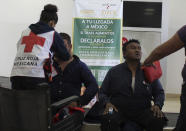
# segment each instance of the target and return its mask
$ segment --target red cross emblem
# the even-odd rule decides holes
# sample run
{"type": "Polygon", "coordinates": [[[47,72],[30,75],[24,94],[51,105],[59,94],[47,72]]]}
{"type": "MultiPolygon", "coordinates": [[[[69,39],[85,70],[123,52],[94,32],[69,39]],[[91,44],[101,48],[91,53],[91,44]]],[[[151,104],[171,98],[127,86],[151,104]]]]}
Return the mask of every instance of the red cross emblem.
{"type": "Polygon", "coordinates": [[[45,38],[41,37],[40,37],[36,35],[32,32],[30,32],[29,36],[24,36],[22,40],[21,44],[25,44],[25,47],[24,52],[28,52],[26,53],[31,52],[32,52],[33,46],[35,45],[39,45],[43,47],[45,42],[45,38]]]}

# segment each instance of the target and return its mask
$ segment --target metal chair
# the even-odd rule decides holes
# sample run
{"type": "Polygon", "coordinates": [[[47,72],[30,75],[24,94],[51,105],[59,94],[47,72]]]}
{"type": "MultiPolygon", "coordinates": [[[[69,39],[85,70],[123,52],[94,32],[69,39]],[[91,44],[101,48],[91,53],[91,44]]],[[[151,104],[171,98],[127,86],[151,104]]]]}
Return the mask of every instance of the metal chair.
{"type": "Polygon", "coordinates": [[[44,84],[43,85],[39,85],[37,89],[29,90],[13,90],[1,87],[0,88],[0,131],[74,131],[79,130],[81,126],[80,124],[76,122],[76,118],[73,114],[68,116],[63,120],[55,124],[52,123],[52,110],[56,110],[57,108],[61,108],[66,106],[68,104],[73,101],[77,101],[78,97],[77,96],[73,96],[53,104],[50,104],[50,93],[48,85],[44,84]]]}

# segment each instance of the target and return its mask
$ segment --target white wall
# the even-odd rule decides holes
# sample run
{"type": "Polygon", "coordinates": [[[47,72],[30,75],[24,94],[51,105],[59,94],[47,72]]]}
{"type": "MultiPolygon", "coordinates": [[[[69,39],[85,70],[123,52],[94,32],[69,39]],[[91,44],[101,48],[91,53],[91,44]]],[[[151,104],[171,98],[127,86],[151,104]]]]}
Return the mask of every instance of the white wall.
{"type": "MultiPolygon", "coordinates": [[[[149,55],[152,50],[160,44],[168,39],[168,4],[167,0],[147,0],[144,1],[150,2],[161,2],[163,3],[162,8],[162,27],[161,29],[157,28],[144,28],[124,27],[124,31],[123,34],[126,38],[131,39],[131,38],[138,39],[141,43],[143,56],[142,54],[142,61],[141,59],[142,63],[144,59],[149,55]]],[[[160,80],[164,89],[166,90],[167,80],[167,58],[165,58],[160,61],[161,62],[161,66],[162,68],[163,74],[160,80]]],[[[130,0],[131,1],[143,1],[145,0],[130,0]]]]}
{"type": "MultiPolygon", "coordinates": [[[[16,52],[16,43],[20,36],[22,30],[26,28],[29,24],[37,22],[39,18],[40,13],[43,8],[45,4],[52,3],[57,5],[59,9],[59,21],[55,29],[60,32],[62,31],[67,33],[72,34],[72,22],[73,0],[18,0],[16,1],[10,0],[1,1],[0,8],[0,45],[1,46],[0,51],[0,76],[9,76],[12,66],[13,62],[16,52]]],[[[181,73],[181,69],[184,63],[184,54],[183,50],[178,52],[167,57],[167,83],[166,92],[171,93],[180,93],[180,86],[182,82],[181,73]]],[[[182,25],[186,24],[186,9],[185,11],[186,1],[184,0],[167,0],[168,2],[168,38],[170,38],[182,25]]]]}
{"type": "Polygon", "coordinates": [[[10,74],[16,52],[16,44],[19,38],[22,31],[23,30],[28,27],[31,23],[33,23],[38,22],[41,11],[46,4],[51,3],[57,5],[59,10],[58,14],[59,18],[59,21],[56,27],[56,30],[60,32],[62,31],[67,33],[72,34],[72,14],[73,0],[20,0],[16,1],[12,0],[3,0],[5,1],[1,1],[0,8],[0,38],[0,47],[1,45],[0,52],[0,64],[1,62],[0,69],[0,76],[10,76],[10,74]]]}
{"type": "MultiPolygon", "coordinates": [[[[183,48],[182,50],[179,51],[167,57],[167,83],[166,92],[169,93],[180,93],[181,89],[182,78],[181,77],[181,71],[185,61],[184,52],[183,48]]],[[[169,14],[168,27],[168,38],[172,37],[172,35],[174,35],[179,28],[186,24],[186,9],[185,11],[186,1],[184,0],[168,0],[168,10],[169,14]]]]}

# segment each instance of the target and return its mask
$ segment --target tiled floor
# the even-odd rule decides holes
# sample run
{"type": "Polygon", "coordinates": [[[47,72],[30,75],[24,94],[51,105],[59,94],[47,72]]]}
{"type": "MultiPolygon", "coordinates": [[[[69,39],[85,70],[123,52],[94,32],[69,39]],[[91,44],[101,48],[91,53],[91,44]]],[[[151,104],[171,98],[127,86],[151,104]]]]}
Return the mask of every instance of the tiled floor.
{"type": "MultiPolygon", "coordinates": [[[[163,108],[163,110],[162,108],[163,112],[178,113],[179,113],[180,109],[180,95],[171,94],[167,94],[166,97],[163,108]]],[[[172,131],[173,127],[166,127],[165,126],[164,131],[172,131]]],[[[177,118],[176,120],[175,118],[175,124],[176,122],[177,118]]]]}

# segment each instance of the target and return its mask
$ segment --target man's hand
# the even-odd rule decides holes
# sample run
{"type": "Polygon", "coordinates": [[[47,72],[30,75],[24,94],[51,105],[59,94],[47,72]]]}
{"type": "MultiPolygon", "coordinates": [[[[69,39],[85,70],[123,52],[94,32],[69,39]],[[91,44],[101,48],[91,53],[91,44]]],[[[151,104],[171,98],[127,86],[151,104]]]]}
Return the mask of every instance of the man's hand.
{"type": "Polygon", "coordinates": [[[153,67],[156,69],[156,67],[154,63],[147,64],[143,63],[141,65],[141,69],[143,69],[143,68],[152,66],[153,67]]]}
{"type": "Polygon", "coordinates": [[[160,109],[159,106],[155,105],[154,104],[151,108],[151,109],[153,112],[154,116],[158,117],[156,118],[160,118],[164,117],[163,113],[160,109]]]}
{"type": "Polygon", "coordinates": [[[114,111],[118,112],[117,108],[112,104],[111,103],[107,103],[106,106],[106,107],[103,113],[105,115],[106,113],[107,115],[109,111],[109,107],[111,107],[115,110],[114,111]]]}

